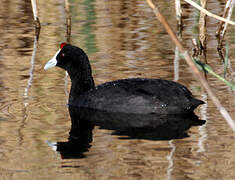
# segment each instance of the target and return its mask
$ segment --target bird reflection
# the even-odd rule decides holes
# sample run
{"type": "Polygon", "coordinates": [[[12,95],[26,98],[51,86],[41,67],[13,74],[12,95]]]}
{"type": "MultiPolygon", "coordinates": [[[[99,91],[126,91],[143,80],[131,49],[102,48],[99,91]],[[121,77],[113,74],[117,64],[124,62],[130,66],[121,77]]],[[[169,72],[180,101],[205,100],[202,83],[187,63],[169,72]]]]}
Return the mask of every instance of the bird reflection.
{"type": "Polygon", "coordinates": [[[206,122],[204,120],[200,120],[195,114],[173,115],[140,114],[132,114],[118,113],[106,112],[94,110],[84,108],[79,108],[70,106],[69,109],[71,120],[71,128],[68,140],[67,142],[57,142],[55,146],[56,147],[56,151],[60,152],[62,159],[77,158],[83,158],[85,157],[84,153],[88,151],[91,146],[92,140],[92,131],[94,126],[98,126],[102,129],[114,130],[112,132],[113,135],[119,135],[119,139],[136,139],[159,140],[167,140],[183,138],[188,137],[187,130],[192,126],[199,126],[204,124],[206,122]]]}

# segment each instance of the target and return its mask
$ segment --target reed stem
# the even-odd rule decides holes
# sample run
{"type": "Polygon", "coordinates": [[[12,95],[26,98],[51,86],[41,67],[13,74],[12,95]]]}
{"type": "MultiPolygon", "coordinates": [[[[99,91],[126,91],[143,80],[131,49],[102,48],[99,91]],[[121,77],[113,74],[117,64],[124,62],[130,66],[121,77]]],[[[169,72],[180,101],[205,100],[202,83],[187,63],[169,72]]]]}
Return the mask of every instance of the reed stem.
{"type": "Polygon", "coordinates": [[[235,133],[235,123],[229,114],[226,110],[221,104],[217,97],[215,95],[212,90],[208,84],[206,80],[197,67],[193,60],[189,54],[184,48],[181,43],[178,39],[170,26],[167,22],[163,15],[160,12],[158,8],[158,7],[153,4],[152,0],[146,0],[149,5],[152,9],[154,13],[157,18],[162,24],[174,43],[175,43],[184,57],[187,63],[192,69],[193,74],[196,75],[196,76],[199,81],[203,86],[214,103],[224,118],[230,126],[235,133]]]}
{"type": "MultiPolygon", "coordinates": [[[[41,28],[40,21],[39,22],[37,7],[36,0],[31,0],[32,9],[33,13],[35,26],[36,30],[40,31],[38,30],[41,28]]],[[[36,34],[39,34],[39,32],[37,33],[36,31],[36,34]]]]}

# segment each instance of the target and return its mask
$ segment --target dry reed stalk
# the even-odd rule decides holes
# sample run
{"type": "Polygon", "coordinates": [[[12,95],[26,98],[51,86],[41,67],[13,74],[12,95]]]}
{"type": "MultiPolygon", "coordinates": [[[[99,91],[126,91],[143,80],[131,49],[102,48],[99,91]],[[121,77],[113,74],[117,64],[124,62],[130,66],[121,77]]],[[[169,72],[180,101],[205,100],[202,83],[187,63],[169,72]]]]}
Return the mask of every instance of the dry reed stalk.
{"type": "Polygon", "coordinates": [[[71,31],[71,21],[70,10],[69,9],[70,5],[68,0],[65,0],[65,4],[66,18],[66,30],[67,38],[67,42],[70,43],[71,31]]]}
{"type": "Polygon", "coordinates": [[[176,16],[178,27],[178,29],[181,29],[182,25],[182,16],[181,1],[179,0],[175,0],[175,4],[176,16]]]}
{"type": "MultiPolygon", "coordinates": [[[[235,0],[231,0],[231,2],[229,6],[229,9],[228,14],[226,19],[230,20],[230,19],[232,15],[233,9],[235,5],[235,0]]],[[[224,26],[224,28],[222,32],[222,39],[224,36],[228,25],[227,21],[224,26]]]]}
{"type": "MultiPolygon", "coordinates": [[[[220,51],[221,50],[222,46],[222,42],[224,38],[224,34],[225,35],[228,24],[229,23],[225,23],[222,21],[220,21],[220,23],[216,32],[216,35],[218,39],[218,48],[216,48],[220,51]]],[[[230,19],[232,15],[233,9],[235,4],[235,0],[228,0],[225,7],[223,15],[224,19],[226,16],[226,19],[230,20],[230,19]]],[[[220,53],[222,52],[218,52],[220,53]]]]}
{"type": "Polygon", "coordinates": [[[152,9],[157,18],[161,23],[164,27],[167,32],[170,36],[172,40],[176,45],[179,49],[179,50],[184,57],[187,63],[191,68],[192,69],[192,73],[196,76],[199,81],[203,86],[212,100],[214,104],[215,104],[219,111],[226,121],[230,126],[235,133],[235,123],[229,114],[226,110],[221,104],[217,97],[215,95],[204,77],[196,66],[194,62],[189,54],[184,48],[178,39],[170,26],[162,15],[159,11],[157,7],[153,4],[152,0],[146,0],[149,5],[152,9]]]}
{"type": "MultiPolygon", "coordinates": [[[[177,23],[177,36],[180,40],[182,36],[182,31],[183,25],[182,20],[182,16],[181,1],[179,0],[175,0],[175,7],[177,23]]],[[[178,48],[176,45],[175,49],[174,64],[174,81],[178,81],[179,77],[179,69],[180,53],[178,48]]]]}
{"type": "Polygon", "coordinates": [[[33,13],[35,26],[36,29],[36,33],[38,36],[39,32],[40,27],[41,29],[40,20],[39,22],[37,7],[36,0],[31,0],[32,9],[33,13]]]}
{"type": "Polygon", "coordinates": [[[235,22],[231,21],[232,20],[226,19],[224,18],[214,14],[210,12],[203,8],[193,1],[191,0],[183,0],[185,1],[194,7],[206,14],[206,15],[214,18],[227,23],[233,25],[235,25],[235,22]]]}
{"type": "MultiPolygon", "coordinates": [[[[201,43],[203,47],[203,51],[202,51],[206,62],[206,14],[201,11],[200,10],[199,26],[199,38],[201,43]]],[[[206,9],[207,4],[207,0],[200,0],[200,1],[202,8],[206,9]]]]}
{"type": "Polygon", "coordinates": [[[200,52],[200,49],[197,43],[197,41],[194,37],[192,40],[193,49],[193,53],[192,57],[194,58],[199,56],[200,52]]]}

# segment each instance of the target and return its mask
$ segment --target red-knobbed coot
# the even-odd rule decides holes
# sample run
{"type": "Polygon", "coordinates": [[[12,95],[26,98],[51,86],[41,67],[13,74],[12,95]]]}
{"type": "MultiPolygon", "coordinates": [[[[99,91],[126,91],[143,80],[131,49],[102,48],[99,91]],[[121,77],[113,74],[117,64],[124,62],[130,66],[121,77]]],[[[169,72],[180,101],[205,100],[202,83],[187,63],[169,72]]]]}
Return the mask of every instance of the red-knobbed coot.
{"type": "Polygon", "coordinates": [[[134,113],[147,114],[151,113],[160,114],[181,114],[192,113],[197,106],[205,102],[194,98],[189,90],[184,86],[178,83],[172,81],[160,79],[137,78],[123,79],[113,81],[102,84],[95,87],[89,60],[85,52],[80,48],[66,43],[62,43],[59,49],[51,60],[50,59],[44,68],[46,70],[55,66],[61,67],[68,72],[72,82],[69,98],[69,105],[79,107],[111,112],[134,113]]]}

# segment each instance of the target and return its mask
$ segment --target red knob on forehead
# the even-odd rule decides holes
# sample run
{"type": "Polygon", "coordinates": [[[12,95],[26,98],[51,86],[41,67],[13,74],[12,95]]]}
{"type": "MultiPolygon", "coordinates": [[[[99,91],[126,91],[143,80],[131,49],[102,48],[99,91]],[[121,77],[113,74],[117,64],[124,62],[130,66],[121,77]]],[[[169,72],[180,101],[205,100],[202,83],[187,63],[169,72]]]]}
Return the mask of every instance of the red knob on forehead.
{"type": "Polygon", "coordinates": [[[66,44],[68,43],[64,42],[60,44],[60,48],[62,49],[65,45],[68,45],[66,44]]]}

